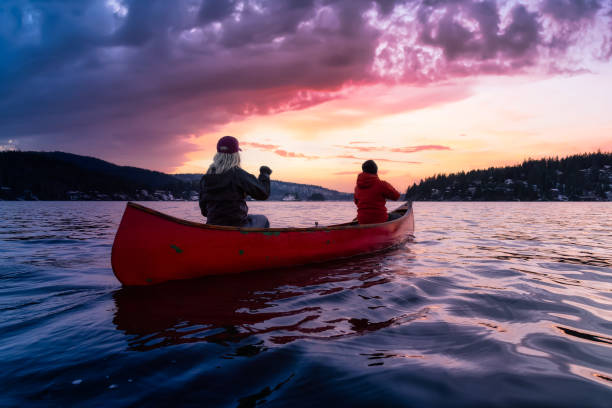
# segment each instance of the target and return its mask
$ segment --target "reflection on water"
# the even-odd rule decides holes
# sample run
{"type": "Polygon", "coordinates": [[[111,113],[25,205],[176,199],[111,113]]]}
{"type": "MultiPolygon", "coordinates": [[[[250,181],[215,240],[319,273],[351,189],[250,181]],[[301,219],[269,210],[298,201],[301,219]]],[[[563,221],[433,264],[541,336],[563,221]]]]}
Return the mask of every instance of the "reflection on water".
{"type": "MultiPolygon", "coordinates": [[[[608,203],[415,203],[416,241],[386,253],[322,265],[170,283],[144,288],[122,288],[110,271],[110,248],[125,203],[4,203],[0,203],[0,382],[0,406],[82,406],[318,406],[480,406],[609,407],[612,396],[612,206],[608,203]]],[[[308,226],[341,223],[355,216],[353,203],[253,203],[249,203],[252,213],[265,213],[275,226],[308,226]]],[[[202,221],[195,203],[150,203],[153,208],[190,220],[202,221]]]]}
{"type": "MultiPolygon", "coordinates": [[[[213,277],[188,281],[176,281],[150,287],[124,287],[113,293],[116,309],[113,322],[119,329],[132,336],[129,340],[130,348],[143,351],[176,344],[200,342],[212,342],[226,345],[237,344],[251,337],[261,339],[265,334],[267,341],[276,344],[283,344],[303,338],[331,339],[386,327],[400,319],[394,318],[381,322],[373,323],[365,319],[347,317],[336,308],[326,308],[322,305],[290,307],[293,302],[302,302],[306,298],[333,295],[341,298],[341,292],[358,290],[390,282],[380,269],[381,255],[318,266],[250,274],[213,277]]],[[[252,354],[263,347],[242,346],[237,348],[237,355],[244,355],[245,350],[252,354]]],[[[366,296],[358,295],[363,299],[371,299],[366,296]]]]}

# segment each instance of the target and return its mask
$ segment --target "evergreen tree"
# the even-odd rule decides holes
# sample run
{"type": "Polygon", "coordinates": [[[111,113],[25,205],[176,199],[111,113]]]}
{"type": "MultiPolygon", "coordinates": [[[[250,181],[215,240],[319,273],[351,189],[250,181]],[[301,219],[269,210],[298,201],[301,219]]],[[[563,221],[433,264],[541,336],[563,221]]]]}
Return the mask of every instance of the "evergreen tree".
{"type": "Polygon", "coordinates": [[[452,199],[493,201],[500,200],[517,200],[525,201],[566,199],[573,200],[605,200],[612,189],[612,153],[596,153],[575,155],[564,158],[528,159],[516,166],[475,170],[446,175],[437,174],[412,185],[406,192],[406,198],[414,200],[448,200],[452,199]]]}

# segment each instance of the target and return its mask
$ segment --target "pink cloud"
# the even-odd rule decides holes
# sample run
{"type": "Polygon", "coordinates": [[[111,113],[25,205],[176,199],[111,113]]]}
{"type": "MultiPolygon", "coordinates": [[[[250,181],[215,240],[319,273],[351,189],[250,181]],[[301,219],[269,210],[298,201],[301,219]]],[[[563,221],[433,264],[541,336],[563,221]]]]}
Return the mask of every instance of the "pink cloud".
{"type": "MultiPolygon", "coordinates": [[[[340,176],[345,175],[352,175],[356,176],[361,172],[357,171],[342,171],[338,172],[335,172],[331,174],[340,176]]],[[[379,170],[378,173],[383,175],[389,173],[389,171],[387,170],[379,170]]]]}
{"type": "Polygon", "coordinates": [[[367,152],[384,150],[384,148],[377,147],[371,146],[351,146],[335,145],[335,147],[340,147],[338,148],[354,150],[361,152],[367,152]]]}
{"type": "Polygon", "coordinates": [[[252,147],[259,150],[266,151],[270,151],[280,156],[288,158],[297,158],[314,159],[318,159],[319,156],[310,155],[306,155],[301,153],[290,152],[280,148],[280,146],[271,144],[265,144],[254,142],[241,142],[241,146],[252,147]]]}
{"type": "Polygon", "coordinates": [[[337,145],[335,146],[345,149],[356,150],[362,152],[383,151],[387,151],[395,153],[414,153],[422,151],[433,150],[452,150],[450,147],[441,145],[422,145],[403,147],[392,148],[390,147],[359,146],[349,146],[337,145]]]}
{"type": "Polygon", "coordinates": [[[276,149],[278,150],[274,150],[274,153],[280,156],[290,158],[299,158],[314,159],[318,159],[321,157],[317,156],[305,155],[301,153],[298,153],[290,152],[280,149],[276,149]]]}
{"type": "MultiPolygon", "coordinates": [[[[381,158],[372,159],[372,160],[382,162],[392,162],[397,163],[416,164],[422,164],[422,162],[418,161],[412,161],[396,160],[381,158]]],[[[369,159],[365,159],[363,160],[367,160],[369,159]]]]}
{"type": "Polygon", "coordinates": [[[452,150],[450,147],[441,145],[420,145],[416,146],[413,146],[397,148],[392,148],[388,150],[392,152],[407,153],[413,153],[422,151],[433,150],[452,150]]]}
{"type": "Polygon", "coordinates": [[[359,157],[352,155],[335,155],[337,156],[332,156],[329,158],[348,159],[353,159],[365,161],[368,160],[372,160],[380,162],[391,162],[395,163],[416,164],[422,164],[422,162],[414,161],[395,160],[384,158],[367,158],[359,157]]]}
{"type": "Polygon", "coordinates": [[[277,149],[281,146],[269,144],[264,144],[253,142],[241,142],[240,144],[241,146],[252,147],[261,150],[272,150],[272,151],[277,149]]]}

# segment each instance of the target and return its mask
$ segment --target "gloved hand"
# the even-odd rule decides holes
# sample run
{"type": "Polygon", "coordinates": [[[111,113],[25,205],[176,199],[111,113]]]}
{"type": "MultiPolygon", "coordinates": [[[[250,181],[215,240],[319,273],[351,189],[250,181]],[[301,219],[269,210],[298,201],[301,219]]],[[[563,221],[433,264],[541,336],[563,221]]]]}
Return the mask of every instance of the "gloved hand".
{"type": "Polygon", "coordinates": [[[261,166],[260,169],[260,173],[265,174],[267,174],[269,176],[272,172],[272,170],[267,166],[261,166]]]}

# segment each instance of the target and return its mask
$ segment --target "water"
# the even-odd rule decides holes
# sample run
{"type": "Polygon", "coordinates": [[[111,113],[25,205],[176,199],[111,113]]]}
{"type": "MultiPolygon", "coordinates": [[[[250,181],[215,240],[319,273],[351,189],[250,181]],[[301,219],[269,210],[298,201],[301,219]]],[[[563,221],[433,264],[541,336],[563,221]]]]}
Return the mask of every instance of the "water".
{"type": "MultiPolygon", "coordinates": [[[[375,256],[326,265],[179,282],[144,288],[121,288],[110,270],[110,248],[125,203],[109,202],[73,203],[1,202],[0,217],[0,406],[322,406],[474,406],[611,407],[612,401],[612,205],[608,203],[415,203],[416,240],[403,248],[375,256]]],[[[252,213],[266,213],[275,226],[306,226],[342,222],[355,216],[352,203],[268,203],[250,203],[252,213]]],[[[200,220],[196,203],[158,202],[149,206],[186,219],[200,220]]]]}

